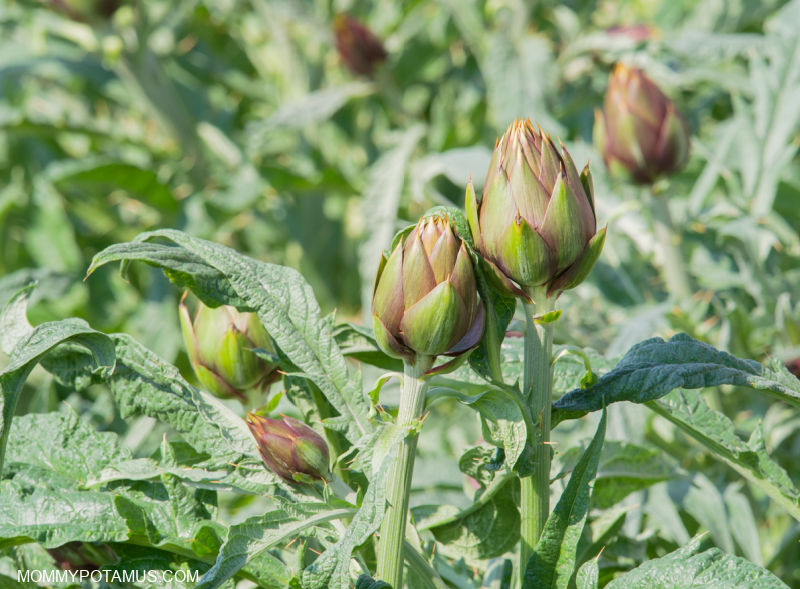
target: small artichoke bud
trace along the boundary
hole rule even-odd
[[[290,482],[307,482],[329,478],[329,449],[324,439],[308,425],[296,419],[284,416],[280,419],[273,419],[262,417],[253,413],[248,413],[248,425],[257,443],[261,455],[268,468],[283,479]]]
[[[354,74],[368,77],[372,77],[376,67],[386,60],[387,54],[381,42],[368,28],[352,17],[343,14],[339,14],[334,17],[333,26],[337,50],[343,62]]]
[[[639,184],[652,184],[659,176],[679,171],[685,164],[689,155],[690,135],[687,124],[670,99],[641,70],[618,64],[610,76],[602,111],[595,109],[594,141],[611,173],[620,176],[628,176]]]
[[[417,354],[431,357],[439,355],[457,356],[475,347],[483,334],[484,310],[478,299],[476,281],[471,259],[464,244],[454,231],[448,219],[441,215],[421,219],[410,233],[401,239],[388,257],[382,256],[374,285],[372,305],[373,326],[378,344],[387,355],[413,362]]]
[[[267,382],[277,368],[275,364],[257,355],[253,350],[260,349],[275,355],[275,349],[270,337],[254,313],[241,312],[230,306],[210,308],[199,301],[193,322],[183,301],[179,308],[182,330],[187,351],[198,380],[205,389],[222,398],[236,397],[245,401],[244,392]]]
[[[62,13],[73,20],[89,23],[105,20],[110,20],[119,7],[122,5],[122,0],[50,0],[49,4],[54,9]]]
[[[102,567],[119,563],[119,557],[107,544],[97,544],[74,541],[46,551],[56,562],[56,566],[67,571],[86,571],[90,572],[98,570]]]
[[[602,249],[606,231],[605,227],[597,231],[592,182],[588,164],[579,175],[570,155],[562,145],[558,149],[549,136],[534,128],[529,120],[516,120],[496,144],[481,199],[477,199],[472,183],[467,186],[466,214],[475,244],[501,285],[518,296],[528,299],[534,289],[546,289],[547,296],[554,296],[581,283],[591,270]]]

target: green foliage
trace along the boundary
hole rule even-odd
[[[16,570],[59,570],[51,551],[71,542],[110,548],[119,559],[108,571],[198,571],[202,587],[380,588],[375,559],[387,472],[402,432],[395,425],[402,363],[380,351],[368,320],[379,254],[422,215],[446,214],[468,247],[486,314],[486,334],[469,358],[451,372],[431,376],[411,493],[411,516],[403,548],[408,588],[514,588],[520,532],[520,477],[536,473],[531,433],[540,423],[523,398],[524,321],[477,251],[462,206],[470,177],[479,198],[495,140],[513,119],[530,117],[570,152],[578,168],[591,161],[597,223],[609,227],[602,254],[584,283],[560,296],[550,319],[554,330],[551,515],[528,569],[526,587],[800,587],[800,462],[800,301],[800,159],[798,154],[800,123],[800,1],[726,2],[583,2],[295,3],[276,0],[129,2],[110,17],[87,13],[78,21],[49,2],[12,3],[0,12],[0,364],[0,587],[33,587],[16,579]],[[691,138],[686,168],[646,189],[611,178],[592,142],[593,110],[601,105],[611,69],[619,62],[644,70],[688,120]],[[177,306],[184,289],[207,303],[256,312],[273,341],[279,378],[242,401],[218,399],[199,387],[180,337]],[[331,454],[331,480],[307,485],[286,482],[265,469],[244,414],[298,417],[325,438]],[[370,75],[354,75],[334,45],[334,11],[345,10],[372,30],[388,56]],[[674,297],[664,246],[651,228],[671,215],[672,239],[686,269],[689,294]],[[121,275],[103,266],[121,261]]]
[[[663,589],[698,586],[712,586],[727,587],[744,586],[758,588],[783,588],[787,586],[769,572],[741,558],[725,554],[718,549],[713,548],[697,554],[700,547],[700,538],[694,538],[691,542],[679,549],[661,558],[651,560],[606,585],[610,588],[656,588]]]
[[[590,485],[595,476],[606,432],[606,415],[604,411],[595,435],[586,451],[574,468],[570,480],[545,525],[544,529],[533,554],[525,567],[524,586],[532,589],[545,588],[566,588],[575,570],[576,549],[588,514],[592,490]]]

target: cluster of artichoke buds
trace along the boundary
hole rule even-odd
[[[286,481],[308,483],[329,478],[329,449],[324,439],[308,425],[296,419],[284,416],[280,419],[266,418],[253,413],[248,413],[248,425],[257,443],[261,455],[268,468]]]
[[[556,296],[564,290],[573,288],[585,279],[601,252],[607,228],[597,229],[592,182],[588,165],[579,173],[570,155],[563,146],[557,147],[550,136],[533,127],[529,120],[516,120],[496,143],[481,199],[477,198],[471,183],[467,187],[466,214],[476,247],[501,284],[509,291],[528,300],[535,289],[544,289],[548,296]]]
[[[421,219],[411,232],[401,238],[389,256],[383,255],[374,285],[372,311],[374,329],[379,346],[387,354],[413,363],[418,355],[433,357],[440,355],[457,356],[476,346],[483,333],[484,311],[479,302],[473,265],[465,245],[455,232],[448,218],[437,215]]]
[[[180,319],[187,352],[198,380],[205,389],[222,398],[235,397],[246,401],[245,391],[265,384],[275,375],[276,365],[262,356],[257,355],[254,350],[258,349],[269,355],[275,355],[275,349],[270,337],[254,313],[242,312],[231,306],[209,307],[199,301],[193,321],[183,300],[180,306]]]
[[[372,77],[375,69],[386,59],[387,54],[380,40],[368,28],[352,17],[344,14],[339,14],[334,17],[333,28],[337,50],[343,62],[354,74],[368,77]]]
[[[689,132],[687,124],[670,99],[641,70],[618,64],[611,73],[602,110],[595,110],[594,141],[603,158],[606,165],[613,174],[632,178],[636,183],[651,184],[660,176],[678,171],[686,164],[689,151]]]

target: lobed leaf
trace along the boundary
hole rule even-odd
[[[743,558],[727,554],[716,547],[697,554],[700,546],[700,538],[696,537],[688,544],[661,558],[650,560],[629,572],[616,578],[606,585],[606,589],[682,589],[690,587],[746,587],[750,589],[788,589],[788,586],[770,572]]]
[[[775,462],[766,451],[760,427],[755,430],[747,442],[737,436],[732,421],[724,415],[709,408],[699,395],[692,391],[676,391],[663,399],[648,403],[648,407],[673,423],[690,436],[709,450],[714,457],[729,465],[746,479],[761,489],[774,501],[780,505],[796,520],[800,521],[800,493],[786,471]]]
[[[94,364],[99,372],[106,374],[113,369],[115,362],[114,346],[109,337],[93,329],[83,320],[75,318],[44,323],[30,330],[24,329],[16,334],[20,336],[11,351],[8,365],[0,373],[0,463],[0,472],[2,469],[6,446],[15,409],[25,381],[37,363],[46,355],[56,347],[67,342],[78,344],[86,348],[92,353]],[[26,287],[11,299],[0,316],[0,325],[7,325],[10,320],[20,321],[20,314],[24,315],[23,306],[30,295],[31,289]]]
[[[527,563],[523,584],[526,589],[553,588],[566,588],[575,571],[577,547],[588,515],[591,493],[590,485],[596,474],[606,429],[606,414],[604,410],[595,435],[581,459],[576,466],[564,491],[555,508],[548,518],[541,536],[533,553]]]
[[[340,414],[348,418],[347,438],[353,442],[373,428],[369,420],[369,405],[362,391],[360,376],[349,371],[343,355],[334,340],[330,323],[322,317],[318,305],[308,284],[298,272],[289,268],[260,262],[239,254],[232,249],[173,230],[163,230],[140,234],[134,242],[112,246],[96,255],[89,270],[89,274],[103,264],[113,261],[143,261],[162,268],[171,280],[188,287],[205,302],[212,305],[227,304],[254,310],[274,341],[291,362],[316,384]],[[154,238],[168,239],[177,245],[172,246],[147,243]]]
[[[740,359],[684,334],[677,334],[667,341],[660,338],[651,338],[632,347],[613,370],[605,374],[594,384],[583,389],[575,389],[565,394],[553,404],[553,423],[581,416],[587,412],[599,410],[605,405],[621,401],[643,403],[657,399],[678,388],[693,389],[728,384],[748,387],[764,391],[787,403],[800,407],[800,382],[775,363],[766,367],[752,360]]]

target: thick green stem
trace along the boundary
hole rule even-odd
[[[655,194],[651,189],[650,193],[651,211],[651,217],[653,224],[653,230],[662,253],[664,279],[669,293],[675,298],[682,300],[690,298],[693,292],[690,280],[680,246],[680,235],[675,229],[670,212],[667,196]]]
[[[397,421],[398,426],[406,430],[406,435],[399,449],[397,458],[390,472],[386,488],[387,508],[381,528],[378,552],[378,562],[377,577],[391,584],[395,589],[402,589],[403,557],[403,546],[408,515],[409,501],[419,424],[425,405],[425,394],[429,384],[423,374],[432,366],[432,358],[418,357],[415,364],[404,363],[404,375]]]
[[[520,558],[518,570],[520,587],[526,565],[537,543],[549,514],[551,449],[549,444],[552,391],[552,356],[553,322],[541,323],[534,319],[554,309],[555,298],[546,298],[544,291],[532,293],[533,304],[524,303],[526,321],[523,392],[527,400],[535,430],[530,433],[534,451],[534,475],[521,479],[521,539]]]

